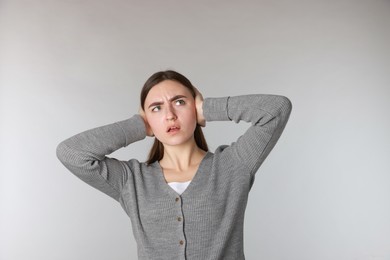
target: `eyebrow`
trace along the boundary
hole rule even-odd
[[[187,98],[186,96],[182,95],[177,95],[169,99],[170,103],[171,102],[180,98]],[[163,104],[165,102],[156,101],[158,102],[154,102],[149,105],[148,108],[159,105]]]

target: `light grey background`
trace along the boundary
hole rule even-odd
[[[62,0],[1,0],[0,5],[0,247],[0,260],[52,259],[136,259],[136,250],[129,219],[115,201],[81,182],[64,168],[55,157],[55,146],[65,138],[87,129],[125,119],[137,112],[139,91],[145,80],[157,70],[175,69],[184,74],[207,96],[222,96],[255,93],[281,94],[290,97],[294,107],[290,120],[279,142],[259,171],[248,204],[245,229],[245,250],[247,259],[287,260],[390,260],[390,168],[389,164],[390,144],[390,2],[382,0],[342,0],[320,1],[297,0],[259,1],[202,1]],[[249,126],[244,123],[212,122],[204,129],[211,148],[234,141]],[[112,155],[122,159],[137,158],[144,161],[151,139],[118,150]]]

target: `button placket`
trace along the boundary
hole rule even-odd
[[[175,199],[175,202],[177,206],[177,214],[174,221],[178,224],[179,231],[180,233],[178,239],[178,246],[182,249],[180,250],[184,250],[183,253],[185,255],[186,242],[185,238],[184,225],[183,206],[182,198],[179,196],[178,195]]]

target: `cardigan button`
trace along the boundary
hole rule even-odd
[[[175,200],[177,203],[179,200],[179,198],[177,196]]]
[[[179,222],[183,220],[181,219],[183,218],[179,217],[177,219]]]
[[[183,245],[184,243],[183,239],[182,241],[181,239],[179,242],[180,245]]]

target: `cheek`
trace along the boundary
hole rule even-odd
[[[160,126],[161,128],[161,124],[158,118],[151,116],[147,116],[146,118],[149,125],[153,132],[154,132],[159,129]]]
[[[188,124],[192,126],[193,124],[195,127],[197,122],[196,117],[196,112],[192,111],[188,111],[186,114],[185,118],[186,122],[186,124]]]

